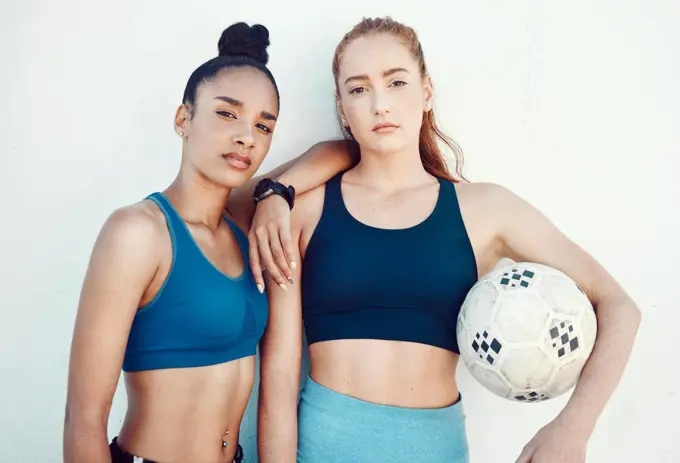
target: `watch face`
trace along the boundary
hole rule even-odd
[[[263,179],[258,182],[253,193],[253,198],[256,203],[268,197],[273,194],[277,194],[284,198],[292,209],[295,195],[295,191],[292,185],[287,187],[271,179]]]
[[[266,191],[271,188],[272,180],[268,179],[264,179],[258,183],[254,192],[255,196],[259,196],[263,194]]]

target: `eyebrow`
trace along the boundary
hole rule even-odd
[[[238,107],[243,107],[243,102],[227,96],[216,96],[215,99],[225,102],[233,106]],[[278,120],[276,116],[266,111],[261,111],[261,117],[267,120],[274,121]]]
[[[392,68],[383,72],[382,77],[386,77],[395,73],[400,72],[404,72],[408,73],[408,70],[404,68],[398,67],[394,68]],[[353,80],[367,80],[370,78],[366,75],[358,75],[349,77],[345,80],[345,84]]]

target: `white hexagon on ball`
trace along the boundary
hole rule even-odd
[[[462,359],[471,375],[487,390],[500,397],[519,402],[539,402],[562,395],[574,386],[594,346],[597,329],[597,322],[593,308],[584,292],[571,278],[558,270],[538,263],[510,261],[499,265],[481,278],[470,290],[462,306],[458,319],[457,334]]]

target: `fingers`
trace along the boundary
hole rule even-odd
[[[292,275],[292,271],[289,265],[281,243],[280,232],[280,228],[275,224],[270,225],[268,232],[270,249],[273,257],[273,263],[285,278],[292,284],[294,283]],[[274,271],[267,266],[267,271]]]
[[[268,277],[284,290],[288,289],[286,284],[294,284],[293,271],[297,266],[295,261],[296,257],[294,242],[291,236],[290,213],[287,203],[282,200],[271,200],[259,204],[252,222],[249,237],[249,245],[251,257],[251,267],[258,289],[263,290],[265,283],[264,272],[268,272]]]
[[[264,292],[264,281],[263,274],[260,262],[260,259],[258,247],[258,241],[257,237],[254,232],[248,233],[249,247],[249,256],[251,271],[253,275],[256,285],[261,294]]]
[[[282,290],[287,290],[286,279],[279,269],[274,259],[270,245],[269,232],[263,227],[259,227],[254,231],[257,239],[257,244],[262,264],[271,277]]]
[[[282,246],[289,264],[290,269],[296,269],[295,252],[293,246],[293,241],[291,237],[290,230],[290,223],[283,222],[285,223],[280,224],[279,230],[279,234]]]

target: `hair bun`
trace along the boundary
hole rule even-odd
[[[258,24],[250,26],[244,22],[240,22],[231,25],[224,30],[218,42],[218,48],[219,56],[235,56],[239,55],[248,57],[266,66],[269,57],[267,52],[267,48],[270,44],[269,37],[269,31],[265,26]]]

